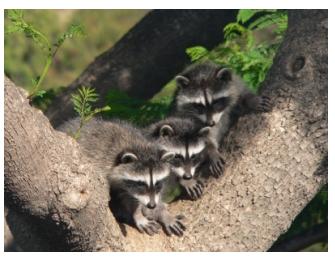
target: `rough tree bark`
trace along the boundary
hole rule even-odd
[[[113,47],[96,58],[74,82],[63,92],[55,100],[46,113],[53,126],[56,126],[73,115],[74,113],[70,99],[74,90],[82,85],[88,85],[95,88],[102,98],[112,88],[116,88],[126,92],[131,96],[145,99],[151,97],[178,73],[189,60],[185,52],[186,48],[197,45],[201,45],[211,49],[224,39],[222,29],[226,24],[235,20],[237,10],[154,10],[147,15],[136,25]]]
[[[9,208],[8,223],[20,247],[25,250],[89,250],[132,251],[264,251],[270,248],[279,235],[286,231],[295,217],[327,181],[327,10],[311,10],[299,11],[291,10],[289,14],[289,25],[287,33],[264,84],[264,92],[273,98],[274,110],[268,114],[245,116],[235,125],[226,141],[225,152],[227,167],[225,177],[208,184],[204,196],[198,201],[179,201],[171,205],[171,211],[175,213],[182,212],[187,218],[187,231],[182,238],[168,237],[163,233],[151,237],[141,234],[134,228],[117,224],[108,208],[108,192],[105,180],[97,177],[90,161],[82,155],[77,145],[70,137],[53,130],[46,118],[29,104],[23,93],[8,80],[5,81],[5,200]]]

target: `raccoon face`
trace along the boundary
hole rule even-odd
[[[176,101],[177,111],[184,113],[182,114],[195,116],[208,126],[213,126],[218,123],[226,108],[230,103],[233,89],[231,84],[232,78],[232,73],[229,69],[223,68],[218,68],[214,69],[211,64],[210,68],[199,68],[195,71],[191,71],[182,75],[177,76],[176,80],[178,88],[178,92],[176,96]]]
[[[117,164],[114,171],[114,174],[119,176],[126,191],[142,204],[150,209],[154,209],[160,201],[163,186],[170,172],[170,161],[174,156],[174,154],[170,152],[162,151],[154,153],[146,153],[146,151],[137,152],[133,151],[126,151],[119,154]]]
[[[181,178],[188,179],[192,179],[195,174],[198,167],[203,161],[204,157],[204,150],[206,146],[206,138],[209,132],[210,128],[206,127],[201,128],[195,132],[191,128],[189,134],[183,136],[177,129],[175,130],[172,125],[167,124],[163,124],[159,129],[160,134],[158,139],[158,143],[166,150],[175,154],[174,158],[170,161],[171,165],[171,169],[175,174]]]

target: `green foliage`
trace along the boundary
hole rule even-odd
[[[111,109],[103,114],[109,117],[115,117],[127,120],[139,125],[143,126],[148,124],[156,120],[163,119],[166,115],[169,109],[169,105],[171,101],[171,97],[162,97],[155,101],[154,99],[148,101],[132,98],[131,99],[128,95],[121,91],[112,89],[108,93],[106,97],[106,101],[107,105],[110,105]]]
[[[162,200],[166,203],[170,203],[172,202],[181,196],[182,192],[182,190],[180,186],[175,186],[173,187],[169,187],[170,189],[166,191],[165,192],[164,197],[163,195]]]
[[[280,10],[240,10],[237,16],[237,21],[229,24],[224,28],[225,41],[211,51],[207,51],[203,47],[199,46],[188,48],[186,52],[190,57],[192,62],[200,62],[204,60],[211,60],[217,63],[234,69],[248,84],[251,89],[256,92],[259,88],[272,64],[273,59],[282,40],[287,27],[287,12]],[[325,186],[297,217],[288,231],[280,237],[278,241],[291,238],[295,235],[311,228],[315,225],[328,222],[328,197],[327,186]],[[321,243],[315,245],[309,250],[323,251],[328,246]],[[199,58],[198,50],[205,54]]]
[[[42,33],[38,30],[31,24],[27,23],[24,19],[22,10],[18,10],[12,9],[14,10],[6,10],[5,14],[6,13],[11,22],[11,26],[10,24],[5,30],[5,34],[9,34],[17,32],[21,32],[24,33],[27,38],[31,38],[40,48],[46,51],[50,51],[51,47],[51,46],[48,40],[43,33]]]
[[[31,100],[35,97],[43,98],[43,95],[47,92],[39,89],[41,84],[42,83],[57,52],[66,39],[70,39],[75,37],[84,35],[84,31],[82,25],[71,25],[69,29],[57,39],[56,43],[52,45],[44,33],[37,29],[31,24],[24,20],[23,10],[12,10],[6,10],[7,17],[12,22],[5,30],[6,34],[10,34],[16,32],[20,32],[24,33],[25,37],[32,39],[35,44],[41,48],[44,52],[45,64],[43,69],[41,75],[32,80],[33,85],[32,90],[29,95],[29,97]]]
[[[289,238],[300,233],[305,230],[307,230],[315,225],[324,223],[328,221],[328,185],[325,185],[320,191],[314,198],[295,219],[287,233],[280,237],[280,240]]]
[[[32,104],[36,107],[43,111],[46,111],[47,107],[51,104],[53,100],[57,95],[59,93],[65,90],[65,87],[60,87],[56,89],[55,88],[51,89],[43,90],[38,91],[35,95],[32,100]],[[39,93],[42,92],[41,94]]]
[[[42,88],[48,92],[49,89],[54,89],[58,93],[57,87],[69,85],[87,66],[94,58],[111,47],[119,39],[142,17],[149,11],[145,10],[71,10],[34,10],[28,9],[23,11],[24,15],[24,20],[32,24],[42,32],[43,32],[47,39],[53,39],[51,42],[56,44],[58,40],[71,26],[80,24],[84,27],[87,36],[84,40],[79,37],[74,37],[70,41],[65,40],[50,66],[47,74],[43,80]],[[5,35],[4,52],[5,57],[4,62],[5,74],[13,80],[16,84],[26,88],[30,93],[35,85],[31,83],[31,79],[36,78],[36,75],[40,75],[44,68],[45,52],[33,41],[25,36],[24,33],[10,33]],[[12,22],[6,13],[4,22],[6,28],[12,27]],[[43,110],[49,103],[49,97],[44,96],[46,101],[44,105],[42,99],[38,98],[38,103],[43,106]]]
[[[201,46],[194,46],[196,47],[188,48],[186,49],[186,53],[188,54],[191,59],[192,62],[196,61],[202,58],[208,54],[208,50],[205,48]]]
[[[71,133],[75,139],[79,138],[81,129],[84,125],[87,122],[95,115],[98,113],[107,111],[111,109],[108,105],[102,108],[98,108],[92,109],[92,105],[98,101],[98,94],[96,93],[94,88],[82,86],[82,87],[78,89],[77,93],[72,94],[71,96],[71,100],[74,106],[74,110],[76,111],[80,118],[80,125],[76,132],[75,133]]]
[[[91,104],[96,102],[98,99],[98,93],[97,95],[94,88],[93,88],[82,86],[82,87],[78,89],[78,93],[76,94],[72,94],[71,97],[71,102],[72,100],[74,106],[74,110],[78,113],[81,118],[87,118],[92,112],[92,108]]]
[[[186,53],[190,56],[191,61],[195,61],[208,59],[222,65],[234,69],[246,82],[253,91],[257,91],[271,66],[273,58],[282,40],[285,31],[287,27],[287,16],[286,12],[279,10],[240,10],[237,16],[237,22],[227,24],[224,30],[225,41],[210,52],[201,46],[197,46],[187,49]],[[262,40],[260,34],[269,34],[269,38]],[[198,53],[200,49],[202,54],[199,60]],[[252,19],[257,15],[257,19]]]
[[[247,22],[247,21],[251,19],[251,17],[255,15],[255,14],[259,12],[259,10],[257,9],[242,9],[240,10],[239,11],[237,17],[237,22],[242,23],[242,24]]]
[[[248,29],[252,30],[255,29],[261,29],[274,25],[277,27],[275,33],[281,35],[287,28],[287,15],[285,11],[273,11],[272,13],[266,14],[260,17],[248,25]],[[257,11],[255,14],[258,13]]]
[[[64,43],[66,39],[72,39],[75,37],[84,36],[85,34],[85,32],[83,26],[79,24],[72,24],[64,34],[59,37],[57,41],[54,45],[58,48]]]
[[[110,47],[128,31],[148,11],[144,10],[24,10],[7,10],[5,17],[5,73],[13,79],[19,85],[26,87],[32,85],[29,92],[43,79],[43,89],[35,91],[33,103],[44,110],[58,92],[64,90],[58,86],[65,86],[75,79],[94,58]],[[190,57],[192,62],[200,62],[209,59],[219,64],[230,67],[240,74],[253,90],[257,91],[269,68],[287,27],[287,15],[285,11],[277,10],[252,10],[248,9],[239,11],[236,22],[228,24],[223,30],[225,40],[211,52],[202,46],[189,47],[186,52]],[[139,125],[146,125],[155,120],[163,119],[168,111],[175,87],[175,82],[171,81],[153,98],[147,101],[134,99],[117,90],[111,90],[105,98],[108,106],[101,108],[94,108],[98,97],[93,88],[84,87],[72,97],[75,109],[81,119],[83,125],[97,113],[101,112],[104,116],[121,118]],[[281,239],[287,238],[320,223],[328,221],[327,217],[328,209],[328,193],[325,187],[318,194],[296,219],[289,230]],[[41,72],[46,66],[40,61],[51,55],[53,66],[48,67],[48,74],[43,78]],[[176,189],[169,192],[165,200],[170,202],[180,195],[180,190]],[[84,26],[88,37],[83,41],[75,37],[81,36],[83,31],[80,25]],[[73,135],[78,139],[80,132],[80,128]],[[56,52],[61,46],[62,52]],[[72,41],[65,41],[71,37]],[[55,39],[52,43],[48,39]]]

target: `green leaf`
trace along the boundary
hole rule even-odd
[[[51,50],[51,46],[45,35],[34,27],[34,26],[30,24],[25,21],[23,15],[23,11],[21,10],[11,9],[13,10],[8,10],[7,15],[11,22],[11,24],[8,30],[8,33],[17,32],[23,32],[27,38],[29,38],[33,40],[42,50],[47,50],[49,53]]]
[[[237,16],[237,22],[244,23],[246,22],[257,13],[261,11],[260,10],[254,9],[240,9]]]
[[[111,107],[107,105],[108,106],[101,107],[103,108],[98,108],[94,110],[94,113],[97,113],[109,111],[111,110]]]
[[[232,40],[238,36],[243,35],[243,34],[246,30],[246,28],[238,23],[230,23],[226,25],[224,29],[224,36],[226,39],[227,40]]]
[[[6,26],[5,30],[5,34],[9,34],[19,32],[23,32],[23,28],[12,25],[8,25],[10,26]]]
[[[23,10],[13,9],[9,9],[5,10],[5,13],[10,20],[16,20],[23,19]]]
[[[165,193],[162,199],[163,201],[167,203],[171,203],[173,201],[182,194],[182,190],[180,186],[172,186],[174,187],[169,187],[171,188],[167,191]]]
[[[35,77],[37,78],[31,79],[31,81],[33,86],[36,86],[38,83],[40,79],[40,76]]]
[[[260,17],[249,25],[248,28],[252,30],[253,29],[257,28],[258,29],[262,29],[272,25],[276,25],[277,26],[280,24],[287,24],[287,17],[286,13],[282,11],[278,11],[278,12],[271,13]]]
[[[77,37],[85,36],[85,31],[83,26],[79,24],[72,24],[64,34],[59,37],[54,45],[57,47],[59,47],[63,44],[66,39],[71,39]]]
[[[41,90],[37,91],[34,95],[34,97],[39,97],[43,98],[43,97],[47,92],[44,90]]]
[[[193,47],[187,48],[186,51],[187,54],[190,58],[192,62],[199,60],[208,54],[208,50],[205,48],[201,46],[195,46]]]

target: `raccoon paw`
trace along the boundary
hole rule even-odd
[[[145,218],[141,218],[141,219],[136,221],[136,226],[141,233],[145,233],[144,232],[151,236],[158,232],[161,226],[160,227],[159,223],[153,220],[150,220]]]
[[[272,103],[270,98],[267,96],[259,96],[261,97],[257,97],[259,98],[258,103],[256,107],[256,111],[261,112],[267,112],[271,111],[272,107]]]
[[[217,154],[217,155],[211,158],[209,165],[209,170],[212,176],[215,176],[213,177],[218,178],[224,174],[224,167],[225,163],[223,159],[220,154]]]
[[[184,216],[182,215],[178,215],[174,217],[171,216],[162,223],[165,231],[169,237],[170,236],[173,234],[177,235],[177,236],[181,237],[186,229],[185,225],[181,222],[184,218]]]
[[[192,200],[196,200],[200,198],[201,197],[203,193],[204,185],[200,180],[190,179],[192,180],[186,180],[182,179],[180,182],[187,194]]]

